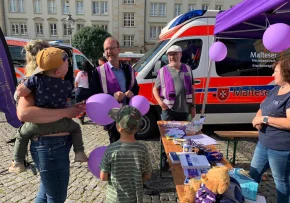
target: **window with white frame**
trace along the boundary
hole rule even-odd
[[[160,35],[161,31],[163,28],[162,26],[150,26],[150,37],[149,35],[150,39],[158,39],[159,35]]]
[[[23,22],[12,22],[11,25],[11,31],[12,35],[27,35],[27,23]]]
[[[84,14],[84,2],[82,1],[76,1],[76,14]]]
[[[50,36],[57,36],[57,24],[55,23],[49,23],[50,32]]]
[[[215,5],[215,10],[222,10],[222,5]]]
[[[134,46],[134,36],[132,35],[124,35],[124,41],[123,39],[124,46]]]
[[[84,26],[84,24],[81,24],[77,23],[76,25],[76,29],[77,31],[81,30]]]
[[[70,34],[68,27],[66,23],[63,23],[63,35],[65,36],[69,36]]]
[[[18,12],[25,12],[25,4],[24,0],[18,0]]]
[[[108,2],[106,1],[93,1],[92,4],[92,14],[95,15],[108,15]]]
[[[43,23],[35,23],[36,31],[36,35],[39,36],[43,36]]]
[[[126,27],[134,27],[134,13],[124,13],[124,24],[122,24]]]
[[[48,13],[51,14],[56,14],[56,4],[55,0],[49,0],[48,3]]]
[[[11,24],[11,30],[12,32],[11,31],[12,35],[19,35],[19,23],[14,22],[12,23]]]
[[[25,23],[20,23],[20,34],[23,35],[27,35],[27,24]]]
[[[41,1],[42,0],[34,0],[34,13],[42,13],[41,10],[42,10]]]
[[[62,3],[62,13],[65,14],[69,14],[70,13],[69,8],[69,1],[68,0],[64,0]]]
[[[202,10],[208,10],[209,8],[209,4],[202,4]]]
[[[194,4],[189,4],[188,7],[188,11],[191,11],[196,9],[196,5]]]
[[[123,0],[123,3],[126,4],[134,4],[135,2],[135,0]]]
[[[166,4],[164,3],[151,3],[150,15],[153,16],[166,16]]]
[[[96,27],[101,28],[107,31],[108,31],[108,25],[106,24],[94,24],[93,27]]]
[[[12,12],[25,12],[25,1],[23,0],[9,0],[9,11]]]
[[[174,14],[175,16],[179,16],[181,14],[182,8],[182,4],[175,4],[174,7]]]

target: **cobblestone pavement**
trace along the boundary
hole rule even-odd
[[[8,125],[5,119],[4,114],[0,113],[0,198],[0,202],[6,203],[15,202],[25,203],[34,201],[39,185],[39,175],[34,175],[35,170],[31,169],[18,175],[8,173],[7,168],[9,167],[12,157],[12,147],[6,144],[7,140],[14,137],[16,130]],[[75,163],[71,162],[71,173],[68,193],[68,197],[66,203],[85,203],[94,202],[99,203],[104,202],[106,187],[106,183],[99,180],[92,175],[89,171],[86,163]],[[170,172],[164,173],[162,179],[159,178],[159,171],[158,167],[159,163],[159,141],[142,141],[148,148],[152,158],[153,174],[151,181],[149,182],[150,188],[155,194],[150,196],[148,195],[144,195],[144,202],[152,202],[156,203],[161,202],[169,202],[167,203],[179,202],[176,192],[174,183]],[[106,132],[101,129],[103,128],[93,124],[86,124],[82,126],[86,154],[88,154],[94,149],[99,146],[108,145],[108,137]],[[237,157],[237,163],[236,167],[241,167],[245,169],[249,169],[250,160],[257,140],[252,139],[239,142]],[[275,196],[276,194],[275,187],[271,173],[268,172],[266,176],[266,180],[261,182],[259,189],[259,193],[267,198],[267,203],[277,202]],[[225,155],[226,143],[213,135],[214,138],[218,140],[218,144],[217,146]],[[72,150],[70,156],[72,161],[74,155]],[[29,160],[31,161],[31,157],[29,156]]]

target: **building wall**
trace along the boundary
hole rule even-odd
[[[4,34],[5,35],[6,35],[6,31],[5,20],[4,5],[4,0],[0,0],[0,26]]]
[[[135,0],[133,4],[124,4],[124,0],[99,0],[108,2],[108,12],[101,15],[93,15],[93,2],[98,0],[67,0],[69,7],[69,12],[76,21],[74,26],[73,35],[76,31],[76,28],[81,25],[88,26],[104,26],[120,43],[122,52],[127,51],[139,53],[144,53],[154,45],[158,41],[158,37],[162,28],[171,20],[175,17],[175,4],[181,5],[181,13],[186,13],[189,9],[189,5],[193,5],[196,10],[202,9],[203,5],[207,4],[212,11],[217,6],[221,6],[223,10],[230,8],[233,5],[237,4],[240,0],[162,0]],[[9,5],[10,0],[0,0],[0,26],[6,27],[6,36],[34,39],[57,40],[62,40],[66,43],[69,43],[69,35],[64,35],[64,29],[63,25],[68,14],[63,14],[62,4],[65,0],[56,0],[56,13],[52,14],[48,13],[48,0],[41,0],[41,13],[35,13],[34,6],[34,0],[25,0],[24,12],[11,12]],[[20,24],[19,25],[23,23],[27,25],[27,33],[12,34],[12,23]],[[152,4],[165,5],[166,10],[165,15],[152,15]],[[132,13],[134,16],[134,26],[124,26],[124,13]],[[77,14],[76,9],[76,2],[82,1],[84,5],[84,14]],[[55,23],[57,26],[57,36],[51,36],[50,33],[49,23]],[[36,34],[36,23],[42,23],[43,27],[43,35],[41,36]],[[134,38],[132,46],[124,46],[124,36]],[[4,4],[4,14],[1,16],[1,3]],[[159,8],[157,10],[159,13]]]

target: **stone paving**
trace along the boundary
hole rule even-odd
[[[0,202],[6,203],[15,202],[24,203],[33,202],[38,190],[39,184],[39,174],[34,175],[35,171],[33,167],[29,170],[18,175],[8,173],[7,168],[9,167],[12,157],[13,147],[7,145],[6,142],[9,139],[14,137],[16,129],[9,126],[6,121],[4,114],[0,113],[0,198]],[[94,202],[98,203],[105,202],[106,182],[103,182],[94,177],[89,171],[86,163],[75,163],[71,162],[71,173],[67,199],[66,203],[85,203]],[[163,173],[163,178],[159,179],[159,141],[155,141],[142,141],[148,148],[152,158],[153,172],[152,178],[147,185],[150,185],[150,190],[156,193],[153,195],[144,195],[144,203],[154,202],[152,203],[165,202],[170,203],[179,202],[176,192],[174,183],[170,172]],[[82,126],[83,136],[85,146],[85,150],[88,155],[96,147],[110,144],[109,143],[107,133],[100,127],[94,124],[89,123]],[[236,167],[241,167],[245,169],[249,169],[250,160],[256,143],[256,139],[241,141],[238,146],[237,161]],[[270,172],[268,172],[266,176],[266,181],[261,182],[258,193],[266,197],[268,203],[272,203],[276,202],[276,194],[274,182]],[[218,140],[218,144],[217,146],[225,155],[226,143],[213,135],[214,138]],[[72,161],[74,155],[72,150],[70,156]],[[31,162],[31,156],[27,157]]]

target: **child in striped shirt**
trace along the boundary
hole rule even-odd
[[[135,139],[134,135],[137,131],[141,123],[142,114],[135,108],[127,105],[119,109],[114,109],[110,110],[109,115],[112,119],[116,121],[116,126],[121,136],[119,140],[109,145],[102,159],[100,166],[101,171],[100,175],[100,179],[104,181],[108,181],[106,199],[106,203],[113,203],[117,202],[122,203],[143,203],[143,182],[147,180],[151,177],[152,169],[149,153],[147,147]]]

